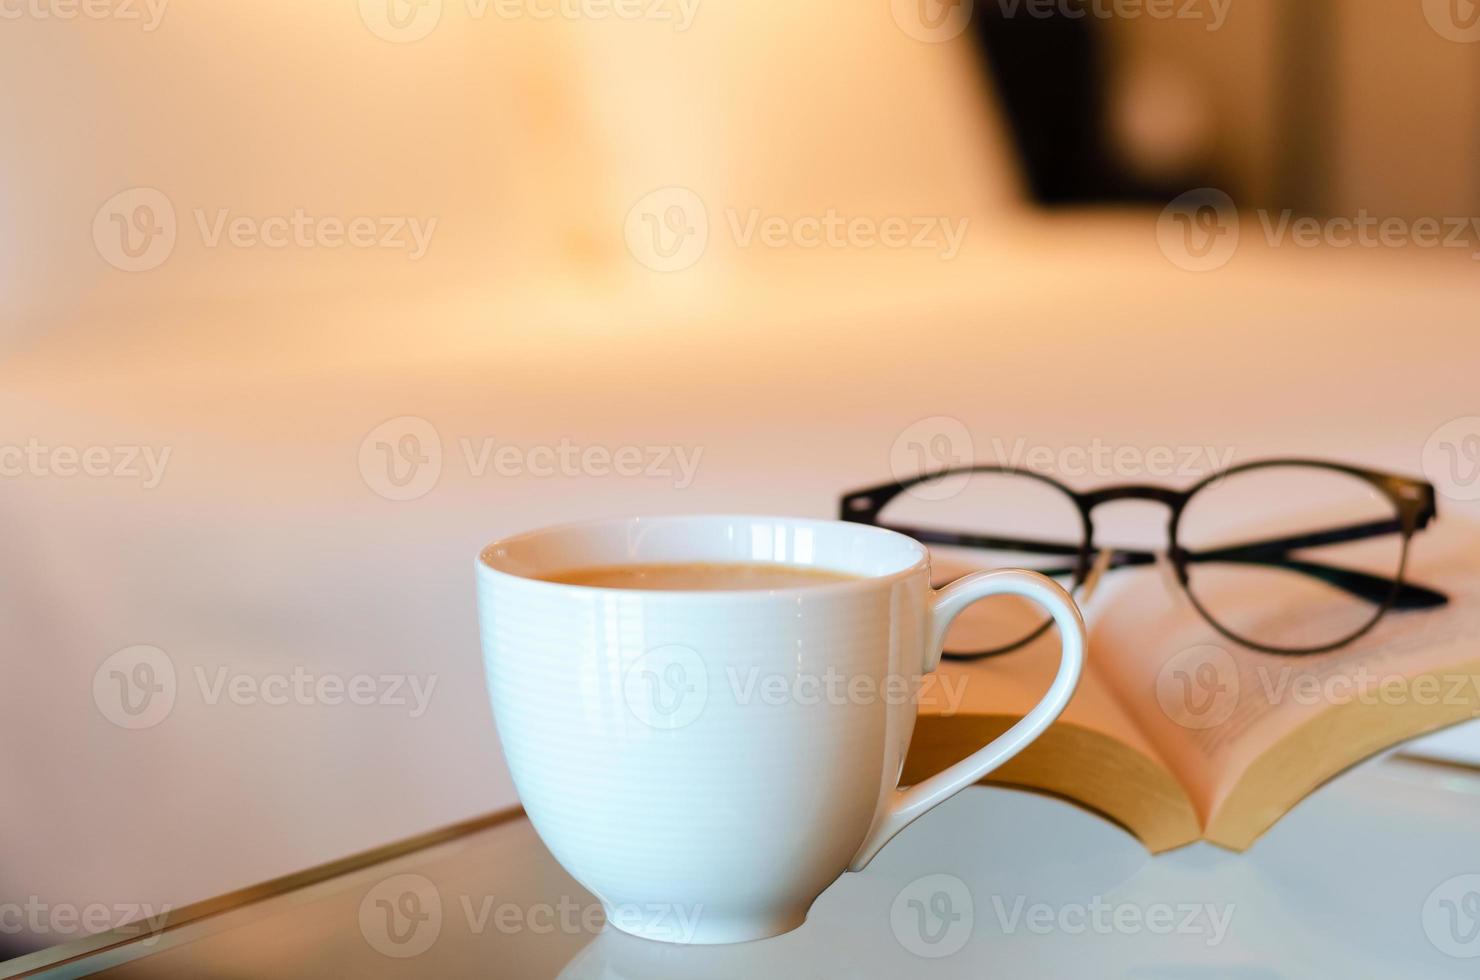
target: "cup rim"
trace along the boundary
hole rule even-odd
[[[478,573],[526,583],[531,587],[564,591],[568,594],[588,593],[640,597],[646,600],[691,601],[717,598],[764,600],[824,595],[900,581],[924,570],[928,577],[930,551],[914,538],[886,528],[834,519],[798,517],[789,515],[728,513],[685,514],[632,515],[623,517],[586,519],[549,525],[499,538],[480,549],[477,561]],[[780,589],[706,589],[684,590],[643,589],[553,582],[496,567],[490,560],[495,549],[547,534],[616,525],[626,525],[667,521],[727,521],[783,521],[797,527],[843,525],[867,536],[883,539],[901,539],[916,553],[915,560],[903,568],[882,575],[860,575],[839,569],[827,569],[852,576],[848,580],[823,584],[796,586]]]

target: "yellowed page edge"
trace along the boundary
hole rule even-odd
[[[1438,672],[1425,672],[1406,679],[1401,694],[1396,690],[1382,702],[1353,701],[1335,706],[1300,726],[1263,754],[1246,769],[1208,823],[1204,836],[1211,842],[1235,851],[1245,851],[1268,829],[1314,790],[1354,765],[1396,744],[1480,716],[1480,659]],[[1441,687],[1464,695],[1451,703],[1429,704],[1414,689],[1426,677]],[[1454,684],[1457,677],[1471,677],[1470,685]]]
[[[1112,821],[1139,839],[1151,853],[1159,853],[1194,842],[1200,838],[1200,823],[1186,794],[1161,763],[1108,734],[1060,720],[1019,755],[985,779],[985,783],[1018,787],[1057,796]],[[949,716],[927,715],[919,719],[901,781],[911,785],[941,770],[1003,733],[1018,716],[973,714]]]

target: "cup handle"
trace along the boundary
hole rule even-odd
[[[1042,700],[1010,729],[984,747],[941,772],[909,788],[894,790],[867,838],[850,865],[850,871],[861,871],[890,839],[919,816],[973,784],[1015,756],[1055,721],[1074,693],[1082,671],[1086,645],[1086,634],[1082,616],[1069,594],[1055,582],[1037,573],[1021,570],[1002,570],[971,574],[932,594],[930,617],[930,641],[926,654],[925,673],[933,672],[939,664],[946,634],[953,620],[972,603],[994,595],[1009,594],[1031,599],[1049,611],[1057,626],[1062,645],[1059,672]]]

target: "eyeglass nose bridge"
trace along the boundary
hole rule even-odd
[[[1174,544],[1175,530],[1181,512],[1190,495],[1186,492],[1153,485],[1136,484],[1108,487],[1082,494],[1078,497],[1087,535],[1087,550],[1081,557],[1078,575],[1082,578],[1088,577],[1095,554],[1124,549],[1100,549],[1093,544],[1097,531],[1091,513],[1102,504],[1127,500],[1142,500],[1165,505],[1170,510],[1168,530],[1169,538],[1166,552],[1145,552],[1147,558],[1163,553],[1172,572],[1185,587],[1187,577],[1185,565],[1180,559],[1180,549]]]
[[[1084,494],[1080,497],[1082,506],[1086,514],[1102,504],[1122,500],[1146,500],[1163,504],[1176,512],[1183,506],[1187,498],[1187,494],[1181,491],[1150,485],[1125,485],[1105,488]]]

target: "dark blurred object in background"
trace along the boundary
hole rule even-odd
[[[1381,4],[1347,0],[1193,0],[1159,8],[1132,2],[985,0],[972,4],[971,30],[1012,136],[1030,193],[1041,205],[1105,202],[1165,203],[1191,188],[1214,187],[1229,194],[1242,207],[1317,216],[1463,218],[1480,213],[1480,21],[1465,18],[1468,0]]]
[[[1025,5],[977,4],[971,24],[1017,147],[1033,199],[1047,205],[1108,201],[1167,201],[1192,184],[1208,182],[1206,172],[1179,172],[1159,180],[1136,176],[1114,150],[1113,114],[1105,31],[1094,18],[1044,10],[1030,15]]]

